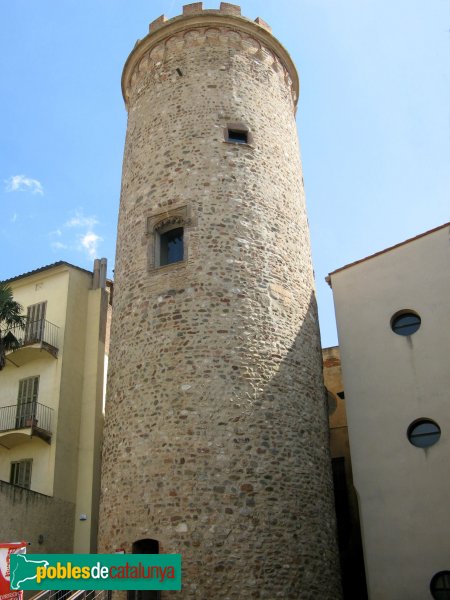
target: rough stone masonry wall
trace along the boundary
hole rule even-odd
[[[177,18],[181,31],[160,41],[142,57],[125,89],[129,115],[124,161],[115,274],[115,288],[104,448],[99,552],[110,552],[122,547],[131,552],[131,542],[144,538],[158,539],[161,552],[183,554],[183,592],[176,597],[206,600],[252,598],[339,599],[338,567],[318,326],[291,81],[283,64],[259,38],[240,31],[242,17],[222,25],[220,11],[208,12],[208,18],[189,27],[189,17]],[[155,225],[175,216],[185,225],[185,261],[161,268],[154,268]],[[224,142],[226,123],[244,123],[254,138],[250,146]]]

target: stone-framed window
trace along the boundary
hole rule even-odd
[[[252,134],[247,125],[243,123],[233,122],[235,123],[228,123],[224,128],[224,141],[228,143],[244,145],[248,146],[253,144],[253,138]]]
[[[148,253],[149,263],[149,270],[180,266],[186,263],[188,251],[189,228],[192,224],[192,220],[188,215],[188,206],[181,206],[162,213],[154,214],[147,218],[147,235],[149,239]]]
[[[183,261],[184,257],[184,228],[177,218],[175,222],[159,228],[155,228],[155,266],[164,266]]]

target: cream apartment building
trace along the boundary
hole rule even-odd
[[[429,598],[450,598],[450,485],[449,468],[450,446],[450,222],[367,258],[345,266],[331,273],[328,277],[333,293],[337,320],[354,484],[358,495],[369,600],[425,600]]]
[[[13,291],[14,299],[21,304],[27,317],[26,327],[11,330],[21,347],[7,354],[7,364],[0,374],[0,537],[4,541],[24,539],[30,542],[30,552],[91,552],[96,550],[101,446],[103,419],[102,411],[105,370],[105,343],[111,308],[112,283],[106,280],[106,260],[95,260],[93,273],[65,262],[57,262],[6,281]]]

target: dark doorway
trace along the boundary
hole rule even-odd
[[[344,600],[367,600],[367,593],[364,564],[359,518],[358,504],[357,497],[352,484],[348,480],[346,461],[344,457],[332,458],[332,467],[337,525],[338,542],[340,558],[343,593]]]
[[[137,541],[132,544],[132,554],[159,554],[159,541],[152,539],[142,539]]]
[[[142,539],[135,541],[132,545],[132,554],[159,554],[159,541],[152,539]],[[161,600],[161,592],[158,590],[131,590],[127,592],[127,600]]]

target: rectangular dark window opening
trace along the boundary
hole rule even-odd
[[[248,131],[235,129],[228,129],[228,132],[227,141],[232,142],[243,144],[248,144]]]
[[[172,264],[183,260],[184,256],[184,245],[183,241],[184,233],[183,227],[177,227],[179,228],[172,229],[164,233],[160,234],[160,266]]]

